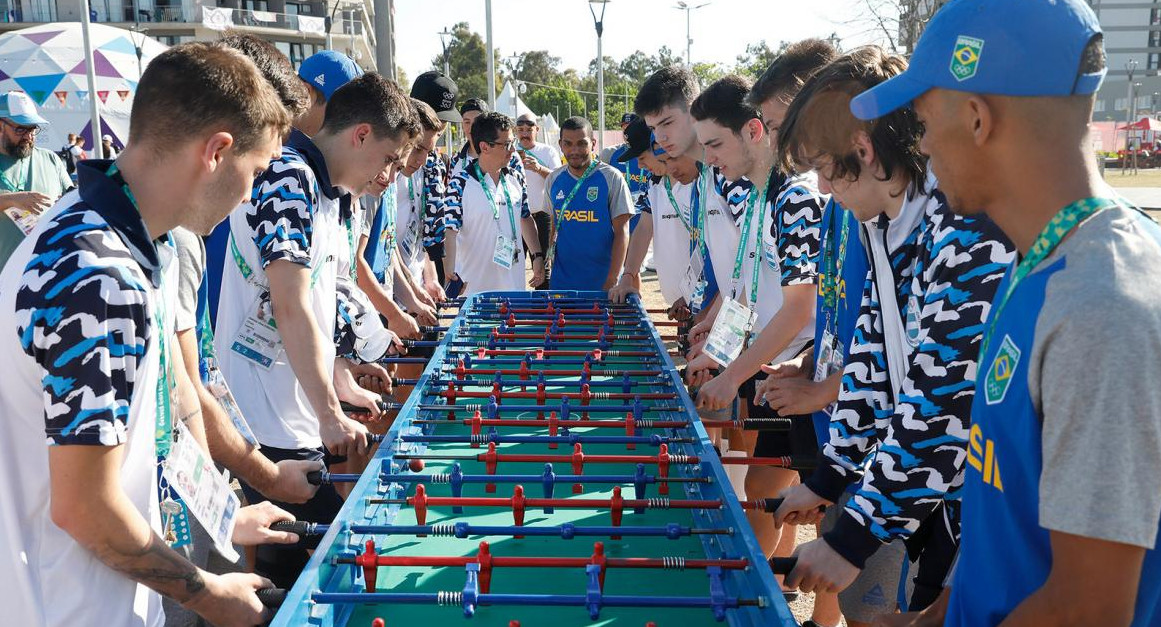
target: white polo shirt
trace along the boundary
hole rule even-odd
[[[217,317],[215,348],[223,375],[260,444],[286,449],[320,448],[319,421],[294,373],[283,348],[267,367],[232,349],[248,318],[253,315],[269,289],[264,267],[276,260],[287,260],[311,269],[310,304],[320,332],[328,340],[334,336],[336,321],[336,280],[340,258],[349,254],[345,225],[340,220],[339,192],[318,172],[320,156],[306,137],[296,132],[280,156],[256,182],[251,202],[243,205],[228,217],[233,244],[228,247],[222,275],[221,297]],[[327,340],[321,358],[329,376],[333,368],[335,345]],[[253,272],[249,280],[243,276],[242,265]],[[244,263],[237,263],[232,252],[236,249]]]
[[[89,165],[78,165],[84,196],[72,191],[50,210],[9,259],[0,278],[0,352],[4,357],[4,373],[0,381],[0,465],[9,479],[0,488],[0,586],[6,598],[2,622],[7,625],[99,625],[103,627],[160,626],[164,621],[160,595],[107,566],[52,521],[48,450],[54,446],[123,447],[118,480],[128,503],[159,533],[161,529],[158,501],[155,435],[162,337],[172,337],[177,304],[177,255],[168,242],[151,241],[139,214],[121,190],[124,183]]]
[[[401,261],[416,281],[422,281],[422,273],[426,258],[422,240],[424,228],[423,220],[426,203],[426,191],[424,185],[424,168],[420,168],[409,177],[398,172],[395,183],[395,188],[397,213],[395,222],[397,243]]]
[[[450,181],[445,202],[446,228],[457,232],[455,271],[466,284],[465,296],[485,291],[525,291],[525,265],[522,241],[521,218],[531,216],[526,202],[521,202],[521,190],[518,178],[508,169],[501,170],[499,184],[488,174],[483,177],[496,205],[496,212],[477,176],[478,169],[474,160],[465,168],[461,168]],[[505,268],[494,261],[497,239],[500,235],[514,239],[515,257],[510,268]],[[500,185],[506,186],[508,194],[507,199]]]
[[[668,304],[672,304],[682,297],[681,285],[690,266],[692,255],[690,251],[692,236],[686,225],[691,223],[691,212],[701,209],[692,205],[700,178],[685,185],[667,176],[658,181],[651,183],[640,207],[642,211],[651,215],[653,226],[653,241],[654,261],[662,294]],[[666,181],[671,185],[672,199],[666,185]],[[708,191],[713,192],[713,184],[708,182]],[[699,206],[702,190],[698,190]]]
[[[534,213],[549,211],[544,192],[547,175],[543,176],[525,169],[530,211]],[[561,155],[555,147],[547,144],[536,143],[532,149],[526,150],[517,144],[517,156],[525,152],[532,156],[541,165],[548,168],[550,172],[559,168],[562,164]]]

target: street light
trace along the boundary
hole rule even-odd
[[[448,46],[448,38],[454,37],[454,33],[446,27],[441,31],[437,33],[440,37],[443,54],[444,68],[444,75],[450,79],[450,60]],[[452,142],[450,124],[444,136],[446,153],[450,156],[452,152]]]
[[[513,111],[513,120],[519,117],[518,102],[518,95],[521,84],[516,75],[518,65],[522,59],[522,55],[518,54],[513,54],[506,58],[510,65],[511,69],[511,81],[513,89],[513,99],[512,103]]]
[[[683,0],[679,0],[674,8],[685,11],[687,20],[687,51],[686,58],[687,67],[692,69],[691,45],[692,45],[691,30],[691,15],[692,11],[699,9],[711,4],[711,2],[705,2],[696,6],[692,6]]]
[[[1128,78],[1127,89],[1126,115],[1125,130],[1126,137],[1125,150],[1125,158],[1122,164],[1122,174],[1127,168],[1129,156],[1131,149],[1131,142],[1129,126],[1133,122],[1132,118],[1133,98],[1133,78],[1138,62],[1134,59],[1130,59],[1125,66]]]
[[[594,126],[599,129],[598,140],[598,150],[604,150],[605,103],[603,99],[605,95],[602,46],[603,22],[605,11],[610,0],[588,0],[590,11],[593,17],[597,36],[597,58],[598,80],[598,109],[599,123]],[[596,14],[595,5],[601,6],[600,18]]]

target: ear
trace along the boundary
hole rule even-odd
[[[984,96],[972,95],[966,98],[965,107],[967,114],[967,121],[970,125],[968,129],[972,136],[974,144],[979,147],[986,143],[994,132],[995,124],[995,109]]]
[[[224,160],[224,152],[233,146],[234,140],[232,134],[224,131],[219,131],[210,136],[205,142],[202,147],[202,163],[208,172],[215,172]]]
[[[352,141],[354,145],[361,145],[372,138],[372,130],[369,124],[365,123],[361,123],[354,126],[352,130]]]
[[[854,151],[863,167],[870,168],[876,159],[875,150],[870,138],[866,131],[858,130],[852,142]]]
[[[759,142],[764,138],[766,133],[763,122],[757,118],[751,118],[746,124],[744,131],[745,135],[750,142],[755,143]]]

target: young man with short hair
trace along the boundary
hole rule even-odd
[[[525,170],[530,210],[536,223],[541,251],[546,251],[549,246],[549,238],[551,231],[552,215],[545,193],[547,177],[562,164],[562,158],[556,147],[536,141],[536,134],[539,129],[535,115],[524,113],[517,118],[516,127],[519,143],[517,150]],[[533,289],[541,289],[547,285],[539,285]]]
[[[272,584],[252,574],[213,575],[200,570],[172,550],[163,539],[157,483],[159,456],[170,443],[176,423],[196,419],[199,411],[182,368],[183,353],[174,337],[174,303],[177,291],[174,252],[167,233],[178,225],[205,235],[248,195],[252,179],[266,168],[290,122],[283,106],[251,62],[235,51],[214,44],[196,43],[172,47],[151,61],[137,88],[130,124],[130,143],[116,161],[89,161],[78,165],[81,187],[45,215],[0,274],[0,317],[7,332],[0,335],[8,371],[0,381],[0,445],[9,475],[22,477],[0,500],[0,585],[10,592],[4,618],[11,624],[159,625],[163,619],[160,593],[173,598],[216,625],[250,625],[270,618],[254,591]]]
[[[639,293],[639,286],[633,281],[651,243],[655,243],[658,280],[662,295],[669,307],[668,316],[689,325],[692,317],[716,296],[717,286],[710,268],[704,242],[700,236],[703,217],[702,205],[707,177],[701,177],[701,164],[689,156],[671,157],[652,141],[652,134],[643,118],[637,117],[626,130],[628,148],[621,153],[621,158],[639,159],[655,176],[645,195],[637,200],[637,209],[651,217],[635,229],[631,237],[621,277],[609,294],[613,302],[623,302],[630,293]],[[678,333],[682,336],[689,330],[685,328]]]
[[[459,112],[462,121],[461,125],[465,139],[465,143],[457,153],[452,156],[449,170],[453,177],[461,167],[465,165],[467,161],[478,158],[479,154],[471,139],[471,131],[474,120],[484,113],[491,112],[487,101],[479,98],[468,98],[460,107]]]
[[[628,187],[620,173],[614,168],[595,159],[592,153],[594,142],[592,125],[584,117],[574,116],[561,123],[559,144],[567,164],[555,170],[546,180],[546,205],[551,207],[553,224],[549,251],[552,255],[549,282],[552,290],[608,290],[614,285],[623,263],[628,244],[628,221],[635,211]]]
[[[900,623],[949,626],[1156,625],[1161,621],[1161,558],[1156,545],[1161,522],[1161,397],[1157,385],[1161,351],[1161,283],[1155,270],[1161,262],[1161,227],[1127,203],[1103,181],[1090,155],[1089,127],[1095,95],[1107,70],[1101,27],[1090,6],[1078,0],[1009,2],[969,0],[949,4],[932,19],[915,50],[910,69],[854,99],[850,109],[860,118],[890,117],[910,101],[925,132],[921,144],[954,210],[968,214],[984,213],[1013,240],[1021,258],[1008,266],[984,326],[970,429],[959,434],[967,440],[961,548],[946,609],[934,607],[923,618],[900,617]]]
[[[687,371],[687,381],[698,386],[697,406],[712,410],[726,408],[741,397],[750,417],[774,417],[768,408],[753,403],[761,366],[796,356],[811,339],[820,218],[825,200],[818,195],[812,175],[798,175],[776,165],[770,139],[758,109],[746,101],[751,85],[741,77],[731,75],[712,84],[690,105],[697,135],[705,150],[707,163],[717,168],[717,198],[711,200],[726,211],[707,216],[706,241],[719,286],[719,297],[704,322],[714,326],[707,340],[695,346]],[[814,437],[810,422],[797,422],[789,432],[760,431],[753,446],[754,456],[771,457],[796,454],[813,449]],[[793,470],[752,466],[747,473],[745,484],[747,498],[773,496],[798,476]],[[774,554],[780,535],[760,514],[750,517],[766,554]],[[716,377],[710,370],[722,367]]]
[[[1012,247],[990,221],[955,216],[918,151],[922,127],[911,110],[901,110],[874,122],[862,123],[848,112],[852,97],[904,70],[907,62],[876,47],[865,47],[844,56],[812,76],[789,108],[778,139],[782,159],[806,163],[819,173],[820,185],[862,222],[871,270],[863,290],[861,311],[820,465],[802,484],[789,488],[774,520],[801,524],[818,522],[820,506],[835,504],[852,483],[858,485],[831,528],[819,539],[799,547],[797,567],[785,579],[805,591],[842,591],[855,581],[870,557],[894,540],[906,541],[910,558],[919,561],[910,605],[923,608],[938,596],[958,540],[958,490],[962,477],[964,450],[981,329],[1004,269],[1012,258]]]
[[[488,112],[475,117],[472,126],[471,142],[480,158],[463,163],[450,182],[445,204],[448,235],[445,244],[445,275],[449,277],[448,296],[468,295],[491,290],[519,291],[525,288],[525,263],[520,237],[530,253],[533,269],[532,286],[541,283],[544,276],[544,254],[540,251],[535,222],[531,218],[527,200],[520,190],[520,182],[509,167],[515,151],[512,120],[503,114]]]
[[[336,287],[340,273],[349,274],[356,244],[342,200],[345,195],[361,189],[390,162],[397,162],[417,123],[408,99],[394,84],[377,74],[367,74],[348,83],[331,94],[322,128],[312,139],[301,133],[293,133],[282,154],[254,184],[251,203],[230,216],[229,256],[224,272],[215,344],[222,371],[266,456],[272,459],[322,459],[325,454],[340,456],[368,448],[366,428],[342,414],[340,399],[365,407],[373,419],[380,417],[376,396],[353,384],[348,361],[336,358],[333,338],[336,327]],[[302,548],[279,550],[263,547],[259,551],[257,568],[283,586],[291,584],[308,557]],[[306,505],[282,505],[298,517],[313,520],[330,520],[342,504],[332,487],[323,486]]]

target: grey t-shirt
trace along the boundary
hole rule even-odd
[[[5,154],[0,154],[0,193],[35,191],[48,196],[54,204],[73,185],[62,161],[54,152],[36,146],[31,155],[23,159],[17,159]],[[5,214],[0,211],[0,267],[2,267],[9,257],[24,239],[24,234],[16,224]],[[0,210],[7,208],[0,205]]]
[[[1075,535],[1153,548],[1161,515],[1161,267],[1161,227],[1132,210],[1117,207],[1103,211],[1079,226],[1039,268],[1045,268],[1064,255],[1066,265],[1050,277],[1036,327],[1028,373],[1030,396],[1043,419],[1039,517],[1042,527]]]
[[[205,249],[203,239],[185,228],[178,227],[169,232],[177,251],[179,267],[178,272],[178,305],[176,311],[176,331],[180,332],[195,328],[197,324],[197,297],[205,269]]]

